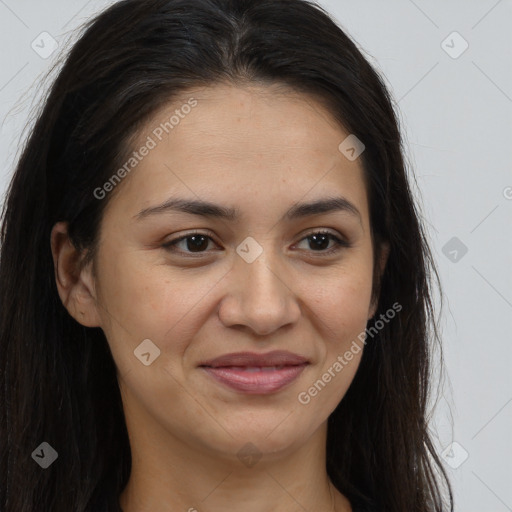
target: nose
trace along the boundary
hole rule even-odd
[[[246,329],[260,336],[269,335],[284,326],[296,323],[300,317],[301,311],[297,296],[293,289],[293,283],[289,282],[291,278],[269,255],[266,250],[251,264],[237,257],[230,272],[227,277],[227,291],[221,302],[218,312],[220,319],[224,326],[233,328]]]

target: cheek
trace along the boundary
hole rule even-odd
[[[348,335],[352,335],[357,331],[365,329],[370,307],[372,287],[372,271],[371,260],[365,262],[361,261],[356,265],[346,266],[329,279],[322,282],[322,287],[314,290],[310,300],[314,305],[316,315],[325,327],[328,337],[339,343],[345,340]]]
[[[324,417],[334,410],[347,391],[357,371],[362,355],[364,346],[362,334],[366,328],[370,304],[372,286],[371,259],[366,264],[350,266],[343,274],[338,274],[337,279],[326,285],[314,295],[315,315],[319,322],[319,328],[325,341],[324,351],[314,374],[298,396],[299,403],[314,412],[313,416]]]
[[[173,304],[168,302],[169,298],[165,293],[167,286],[162,278],[158,279],[155,272],[148,272],[146,268],[140,265],[134,254],[127,252],[119,252],[101,261],[98,276],[99,285],[98,292],[98,301],[104,322],[103,329],[107,338],[117,364],[121,366],[127,365],[131,367],[134,363],[133,352],[144,339],[151,339],[161,350],[160,341],[164,321],[168,330],[173,316],[180,315]],[[162,303],[167,304],[168,318],[162,318]],[[104,254],[108,254],[107,248],[104,248]]]
[[[104,319],[104,330],[118,365],[126,371],[141,366],[134,356],[134,351],[143,340],[150,339],[161,352],[156,363],[178,371],[185,352],[191,341],[212,312],[209,295],[222,276],[209,274],[199,278],[186,270],[173,272],[166,264],[150,262],[150,258],[139,252],[122,252],[107,261],[103,261],[98,279],[101,284],[101,312]]]

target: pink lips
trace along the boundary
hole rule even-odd
[[[229,354],[218,357],[200,364],[213,378],[229,387],[238,391],[250,394],[268,394],[279,390],[297,378],[309,363],[306,358],[286,351],[275,351],[264,354],[246,352]]]

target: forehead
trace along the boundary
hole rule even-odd
[[[163,107],[146,122],[133,145],[133,152],[145,146],[152,146],[122,184],[125,189],[121,194],[127,204],[143,208],[164,200],[174,192],[187,192],[189,197],[194,196],[225,203],[227,197],[241,199],[247,206],[255,200],[294,202],[309,194],[321,195],[332,194],[334,188],[347,195],[364,210],[366,197],[361,159],[350,161],[339,151],[339,145],[349,134],[338,124],[324,107],[312,97],[278,86],[236,86],[221,84],[215,86],[188,90]]]

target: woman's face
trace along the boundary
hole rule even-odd
[[[142,425],[145,432],[168,435],[174,444],[199,448],[204,452],[233,459],[249,442],[263,453],[284,453],[301,445],[321,427],[344,396],[356,372],[362,354],[353,344],[373,313],[371,301],[373,257],[367,197],[360,158],[348,159],[338,148],[349,134],[342,131],[314,99],[272,87],[237,87],[220,85],[191,91],[149,121],[132,149],[139,155],[124,169],[131,169],[110,199],[103,219],[94,285],[97,321],[105,333],[115,359],[128,423]],[[328,207],[323,209],[322,202],[335,199]]]

